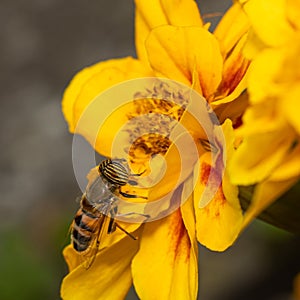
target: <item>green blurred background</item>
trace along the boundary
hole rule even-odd
[[[133,33],[133,16],[134,10],[132,1],[116,0],[94,0],[87,2],[76,0],[71,1],[43,0],[12,1],[2,0],[0,14],[1,29],[0,34],[1,89],[0,132],[1,143],[0,170],[0,300],[46,300],[59,299],[59,291],[60,283],[67,270],[61,254],[64,245],[69,242],[68,231],[69,225],[78,206],[75,200],[81,194],[73,173],[71,151],[72,137],[68,132],[66,124],[61,113],[60,102],[63,91],[71,77],[83,67],[104,59],[135,55]],[[299,238],[258,221],[247,230],[232,248],[221,254],[211,252],[200,246],[200,299],[209,300],[261,299],[284,300],[291,299],[293,279],[300,269],[299,258]],[[222,12],[230,5],[230,1],[206,1],[199,2],[202,13]],[[127,299],[137,299],[132,289]]]

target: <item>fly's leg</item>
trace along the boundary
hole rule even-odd
[[[136,195],[130,194],[123,192],[120,190],[119,192],[123,197],[128,198],[137,198],[148,199],[147,197]]]
[[[131,198],[137,198],[148,199],[148,197],[144,197],[144,196],[137,195],[125,193],[120,190],[119,191],[120,195],[124,196],[122,197]],[[143,216],[145,217],[145,221],[150,218],[150,215],[146,214],[137,213],[133,212],[128,212],[130,213],[120,214],[117,216],[131,216],[129,215]],[[115,215],[117,213],[116,211]]]
[[[111,216],[110,221],[108,227],[108,234],[109,234],[113,233],[116,229],[117,228],[118,228],[125,233],[134,240],[137,240],[137,237],[133,236],[132,234],[127,231],[122,227],[115,221],[114,216],[116,215],[117,211],[117,207],[114,207],[110,212]]]
[[[129,176],[132,177],[138,177],[142,175],[146,172],[146,168],[143,172],[137,173],[130,173]],[[133,186],[138,185],[138,184],[135,180],[131,180],[131,178],[128,182],[129,184]]]
[[[145,217],[145,221],[144,222],[151,217],[149,216],[151,215],[139,213],[133,212],[127,212],[129,213],[119,214],[118,213],[118,217],[128,216],[132,215],[141,216]]]
[[[127,231],[116,222],[113,223],[115,223],[115,227],[117,227],[122,231],[125,233],[134,240],[137,240],[137,237],[133,236],[132,234]]]
[[[111,215],[108,227],[108,234],[113,233],[116,229],[116,223],[114,218],[117,212],[117,206],[116,206],[110,210],[110,217]]]
[[[143,172],[139,173],[131,173],[130,176],[140,176],[146,172],[146,168]]]

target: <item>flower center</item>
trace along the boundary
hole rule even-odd
[[[129,135],[129,140],[130,148],[127,149],[130,157],[131,163],[145,164],[145,162],[155,155],[159,154],[164,155],[167,151],[171,144],[170,135],[172,131],[181,118],[188,103],[189,95],[188,90],[184,91],[180,85],[163,82],[158,80],[154,83],[152,88],[145,88],[145,90],[137,92],[134,96],[134,108],[132,112],[127,115],[130,124],[126,130]]]

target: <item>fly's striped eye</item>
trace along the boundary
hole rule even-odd
[[[100,163],[99,168],[99,172],[110,182],[119,186],[122,186],[127,184],[129,179],[129,175],[128,172],[124,166],[117,160],[115,160],[107,159]]]

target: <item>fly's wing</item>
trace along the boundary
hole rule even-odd
[[[97,176],[93,181],[89,182],[85,192],[87,198],[90,204],[95,204],[96,207],[97,205],[98,204],[103,203],[104,200],[112,197],[113,195],[109,188],[104,182],[101,176]]]
[[[80,254],[82,262],[83,267],[86,269],[90,268],[90,267],[93,263],[100,248],[101,238],[103,234],[104,228],[106,228],[107,219],[106,215],[102,214],[98,217],[98,218],[94,220],[95,223],[93,227],[93,233],[91,234],[91,238],[90,243],[86,250],[82,251]],[[89,226],[88,223],[87,226]]]
[[[79,228],[81,228],[81,236],[83,236],[83,244],[88,247],[80,253],[82,258],[82,262],[83,266],[87,269],[91,266],[94,261],[97,254],[101,247],[101,240],[103,236],[104,232],[107,232],[107,228],[111,222],[111,218],[107,216],[111,209],[111,205],[106,203],[106,205],[100,205],[99,210],[92,206],[87,206],[85,203],[85,208],[87,210],[82,216],[78,225]],[[84,238],[88,238],[85,242]]]

